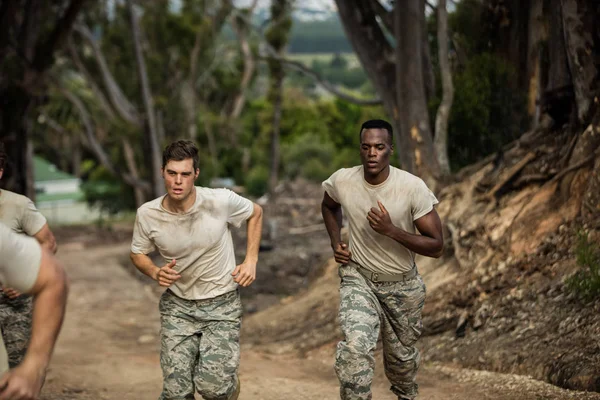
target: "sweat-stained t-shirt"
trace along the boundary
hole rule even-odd
[[[237,285],[231,275],[236,266],[233,242],[229,226],[239,226],[253,215],[253,202],[227,189],[216,189],[196,187],[196,199],[194,204],[185,214],[171,213],[162,206],[163,196],[142,205],[137,211],[131,248],[133,254],[148,254],[156,248],[167,263],[173,259],[177,260],[174,268],[182,277],[169,287],[174,294],[184,299],[195,300],[212,298],[236,289]]]
[[[372,185],[365,181],[362,165],[338,170],[321,185],[331,198],[342,206],[342,210],[348,222],[349,234],[349,249],[353,261],[371,271],[389,274],[403,273],[413,269],[415,254],[396,241],[373,230],[367,219],[367,214],[372,207],[379,210],[378,199],[387,210],[394,226],[413,234],[417,232],[414,221],[429,213],[438,202],[435,196],[421,179],[403,170],[390,166],[390,174],[384,182],[378,185]]]
[[[22,195],[5,190],[0,190],[0,222],[7,226],[16,233],[23,233],[29,236],[33,236],[38,233],[47,222],[45,217],[38,211],[32,201],[28,198]]]

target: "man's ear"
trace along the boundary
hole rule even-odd
[[[198,168],[196,168],[195,175],[195,179],[197,179],[199,175],[200,171],[200,169]]]
[[[1,180],[3,175],[4,169],[0,169],[0,178]]]

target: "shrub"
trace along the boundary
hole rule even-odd
[[[268,191],[269,172],[268,168],[262,165],[257,165],[252,168],[249,172],[246,178],[245,182],[245,186],[248,194],[257,197],[261,196]]]
[[[566,284],[569,290],[579,295],[586,300],[592,300],[600,295],[600,246],[596,243],[590,242],[587,232],[581,231],[578,234],[578,242],[575,250],[577,263],[581,269],[566,280]]]

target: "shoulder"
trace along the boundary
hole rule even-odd
[[[137,210],[136,214],[139,216],[145,216],[152,213],[153,211],[160,210],[160,206],[164,196],[161,196],[157,198],[149,201],[140,206]]]
[[[362,178],[362,166],[361,165],[348,168],[342,168],[338,170],[331,175],[331,179],[333,179],[338,183],[343,181],[354,180],[358,177],[358,178]]]
[[[216,188],[196,187],[197,195],[201,196],[204,199],[210,199],[210,198],[218,200],[224,200],[236,196],[240,196],[231,190],[226,188]]]
[[[0,201],[6,205],[12,205],[18,207],[24,207],[33,202],[29,198],[23,195],[9,191],[5,190],[1,190],[0,197]]]
[[[400,184],[404,187],[410,190],[410,191],[418,189],[424,189],[422,188],[428,189],[424,181],[419,177],[413,174],[401,169],[391,166],[391,170],[395,177],[396,183]]]

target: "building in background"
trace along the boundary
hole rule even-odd
[[[83,191],[81,189],[81,180],[73,175],[59,170],[56,166],[41,158],[36,156],[34,159],[34,182],[36,194],[36,206],[39,210],[47,219],[51,225],[64,224],[74,224],[94,222],[100,218],[100,213],[98,209],[92,208],[86,203]]]

